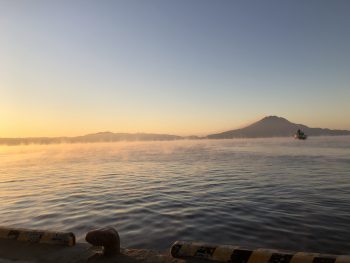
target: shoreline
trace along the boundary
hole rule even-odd
[[[130,263],[173,263],[200,262],[198,261],[186,261],[179,259],[172,258],[169,252],[144,249],[133,249],[121,248],[121,254],[110,256],[101,256],[98,248],[92,246],[87,243],[76,243],[75,246],[69,247],[57,245],[22,242],[14,240],[0,239],[0,263],[13,262],[23,263],[42,262],[52,263],[55,262],[80,263],[85,262],[107,262]]]
[[[16,146],[58,145],[83,145],[96,144],[127,143],[148,143],[161,142],[202,141],[218,141],[241,140],[252,140],[275,139],[283,139],[287,138],[294,139],[294,135],[277,135],[275,136],[239,136],[227,138],[223,137],[216,138],[208,137],[190,136],[181,138],[171,139],[130,139],[106,140],[84,141],[78,141],[61,139],[57,139],[53,137],[43,138],[36,137],[32,138],[0,138],[0,146],[7,146],[11,147]],[[318,135],[307,135],[307,138],[337,138],[350,137],[350,134],[322,134]]]
[[[102,251],[102,247],[96,247],[92,246],[87,243],[77,243],[72,246],[67,246],[54,244],[26,242],[10,239],[0,239],[0,263],[32,263],[36,262],[51,263],[57,262],[70,263],[80,263],[87,262],[96,263],[100,262],[113,263],[190,263],[228,262],[237,263],[270,263],[274,262],[297,263],[350,263],[350,255],[335,255],[312,253],[283,251],[271,249],[264,249],[248,250],[240,247],[227,245],[216,245],[197,242],[176,241],[169,251],[159,251],[147,249],[137,249],[121,248],[119,254],[107,255],[103,255]]]

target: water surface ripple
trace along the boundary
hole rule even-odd
[[[78,144],[15,146],[0,146],[0,225],[74,231],[81,240],[89,229],[108,225],[117,228],[122,239],[122,246],[142,248],[166,249],[176,239],[233,244],[254,248],[263,247],[316,252],[350,254],[350,137],[312,137],[306,141],[296,141],[290,138],[158,142]]]

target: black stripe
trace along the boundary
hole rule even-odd
[[[18,236],[19,238],[20,232],[21,231],[15,230],[10,230],[7,236],[9,239],[13,239],[17,240]]]
[[[208,258],[212,256],[216,248],[217,247],[200,247],[196,252],[194,256],[196,257],[203,258]]]
[[[177,257],[179,256],[179,252],[182,246],[183,245],[177,244],[175,245],[173,245],[171,249],[171,254],[173,257]]]
[[[27,234],[28,240],[29,242],[38,243],[42,237],[44,233],[42,232],[30,232]]]
[[[253,252],[249,250],[235,249],[232,254],[231,257],[231,262],[234,263],[247,263],[252,253]]]
[[[285,254],[273,253],[268,262],[269,263],[289,263],[293,256],[294,255],[289,254]]]

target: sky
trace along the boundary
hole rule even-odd
[[[166,133],[182,135],[203,135],[242,127],[269,115],[282,116],[293,122],[305,124],[309,126],[337,129],[350,129],[350,1],[344,0],[325,1],[321,0],[260,1],[152,0],[80,1],[0,0],[0,137],[63,136],[73,136],[104,131]]]

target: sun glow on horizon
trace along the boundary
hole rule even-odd
[[[92,1],[89,5],[79,0],[71,3],[4,1],[0,6],[0,137],[48,137],[77,136],[104,131],[131,133],[158,133],[180,135],[205,135],[244,127],[268,115],[275,115],[312,127],[350,130],[350,74],[350,35],[348,31],[350,27],[349,4],[343,1],[316,4],[307,2],[270,3],[257,1],[253,4],[242,1],[207,2],[199,5],[188,1],[160,2],[115,1],[102,4]]]

